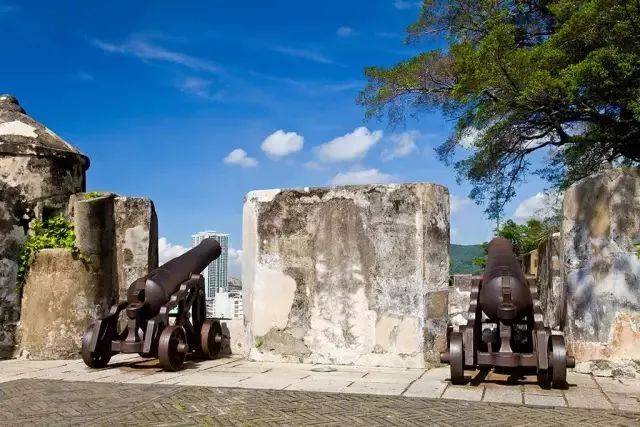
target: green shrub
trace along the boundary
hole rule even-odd
[[[104,193],[99,191],[93,191],[91,192],[85,193],[84,197],[86,201],[87,200],[94,199],[103,196]]]
[[[37,254],[41,249],[54,248],[66,248],[72,251],[75,257],[81,257],[80,252],[75,245],[75,235],[72,224],[62,216],[56,216],[43,221],[35,220],[31,223],[30,232],[25,242],[21,248],[18,261],[19,267],[17,284],[19,289],[22,287],[26,280],[31,266],[35,260]]]

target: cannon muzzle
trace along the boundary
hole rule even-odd
[[[480,291],[480,303],[485,314],[493,321],[513,322],[520,319],[531,311],[533,302],[526,278],[516,257],[511,243],[507,238],[496,237],[489,244],[487,258],[487,262],[482,281],[483,285]]]

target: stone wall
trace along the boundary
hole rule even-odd
[[[97,286],[102,275],[93,263],[74,258],[70,250],[64,249],[46,249],[39,252],[31,269],[24,287],[23,305],[19,330],[21,357],[37,359],[79,358],[81,336],[90,322],[103,313],[104,302],[111,297],[111,289],[103,289]]]
[[[570,187],[565,194],[561,235],[562,242],[563,274],[567,288],[567,330],[570,345],[578,361],[593,359],[640,359],[640,261],[634,244],[640,240],[640,171],[636,169],[616,169],[602,172],[584,179]]]
[[[34,219],[42,219],[65,212],[69,196],[85,189],[85,172],[89,165],[89,159],[49,129],[29,116],[14,97],[7,95],[0,95],[0,358],[10,357],[15,349],[15,329],[20,316],[20,306],[21,296],[16,283],[18,267],[17,262],[19,251],[26,238],[30,222]]]
[[[537,275],[537,281],[538,293],[541,305],[544,315],[544,321],[545,325],[555,330],[560,330],[564,329],[566,314],[566,289],[565,282],[562,276],[561,261],[561,244],[560,233],[555,233],[540,244],[536,251],[538,260]]]
[[[77,357],[80,351],[82,334],[91,321],[106,314],[111,306],[119,300],[125,300],[127,287],[135,278],[143,276],[157,266],[157,218],[151,200],[141,198],[121,197],[111,193],[105,193],[99,197],[88,197],[82,192],[71,197],[68,214],[73,223],[76,236],[76,245],[82,255],[80,259],[72,259],[70,252],[63,250],[46,250],[39,255],[29,274],[23,302],[23,312],[20,321],[20,335],[19,352],[22,357],[43,359]]]
[[[446,342],[449,253],[449,209],[447,188],[432,184],[356,186],[294,190],[272,190],[251,192],[246,197],[243,222],[243,281],[247,349],[250,359],[323,363],[421,367],[428,361],[436,361]]]
[[[115,286],[120,301],[125,301],[128,287],[134,281],[158,266],[158,222],[153,202],[145,198],[116,196],[114,200],[113,214],[114,218],[114,278],[117,282]]]
[[[29,156],[20,157],[5,155],[0,151],[0,358],[10,357],[15,345],[14,334],[16,325],[20,316],[20,295],[16,282],[18,268],[17,261],[20,248],[26,238],[30,221],[65,212],[69,195],[84,189],[84,166],[79,163],[68,162],[58,158],[41,158]]]
[[[451,276],[448,300],[448,312],[451,325],[455,327],[467,324],[467,316],[470,303],[470,299],[472,286],[472,280],[474,276],[470,274],[457,274]]]

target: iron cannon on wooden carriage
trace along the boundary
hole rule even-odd
[[[82,338],[82,357],[86,365],[93,368],[105,367],[115,353],[137,353],[143,357],[158,357],[162,369],[170,371],[180,370],[188,354],[200,357],[214,358],[218,356],[225,339],[219,319],[206,319],[206,308],[204,278],[200,273],[209,264],[221,255],[221,247],[215,239],[208,238],[192,249],[157,268],[144,277],[138,279],[129,286],[127,293],[127,301],[113,306],[108,315],[89,326]],[[123,310],[126,314],[126,326],[120,333],[118,330],[119,318]]]
[[[450,326],[448,330],[448,351],[441,354],[441,361],[450,365],[452,383],[464,383],[464,369],[489,369],[493,368],[505,370],[535,371],[540,384],[544,386],[563,387],[566,383],[566,369],[575,366],[575,359],[567,354],[564,335],[545,326],[534,280],[526,277],[514,253],[511,241],[500,237],[489,242],[486,267],[482,276],[473,279],[470,301],[467,317],[467,325],[459,327],[459,331]]]

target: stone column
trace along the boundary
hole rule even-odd
[[[114,198],[114,206],[113,210],[115,235],[114,246],[114,279],[116,283],[114,287],[117,292],[119,301],[125,301],[127,297],[127,289],[133,281],[148,274],[150,270],[157,268],[158,264],[158,222],[153,202],[149,199],[137,197],[123,197],[119,196]]]
[[[432,184],[407,184],[403,185],[377,185],[291,190],[271,190],[250,192],[245,199],[243,226],[243,284],[247,346],[251,359],[321,363],[422,367],[429,361],[435,361],[445,345],[449,258],[449,202],[447,188]]]
[[[108,193],[99,197],[87,199],[81,195],[74,197],[73,206],[73,221],[76,238],[76,246],[89,264],[97,271],[98,282],[94,285],[97,289],[98,300],[103,312],[106,313],[117,298],[117,291],[114,287],[113,272],[114,259],[113,250],[115,244],[114,221],[113,208],[115,195]]]
[[[577,361],[600,359],[640,359],[640,260],[635,245],[640,239],[640,169],[612,169],[588,177],[571,186],[566,192],[563,205],[562,240],[563,275],[567,285],[567,335]]]

